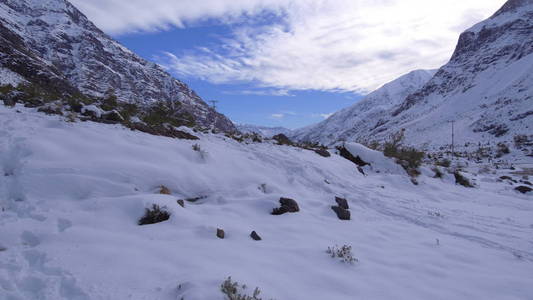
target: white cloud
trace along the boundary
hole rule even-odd
[[[271,116],[269,117],[277,119],[281,119],[285,117],[285,114],[281,113],[274,113],[276,114],[271,114]]]
[[[275,24],[261,26],[239,23],[234,26],[233,35],[220,40],[219,45],[208,48],[190,49],[186,54],[168,53],[159,61],[179,76],[187,76],[205,79],[215,83],[256,82],[259,86],[284,90],[302,90],[309,89],[335,91],[351,91],[365,93],[414,69],[425,68],[436,68],[444,64],[451,55],[460,32],[487,17],[503,4],[505,0],[454,0],[440,1],[418,0],[210,0],[199,1],[185,0],[178,1],[160,0],[155,5],[153,1],[135,0],[97,0],[89,1],[73,0],[106,31],[117,33],[134,30],[155,30],[172,26],[181,26],[211,18],[226,22],[253,18],[261,12],[272,11],[283,20]]]
[[[325,114],[320,114],[321,117],[325,119],[329,118],[332,114],[333,116],[333,113],[323,113]]]
[[[295,96],[289,92],[291,91],[289,91],[285,89],[258,89],[256,90],[244,90],[226,91],[222,92],[225,94],[234,95],[248,95],[267,96],[291,96],[289,97]]]

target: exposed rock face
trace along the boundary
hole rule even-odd
[[[332,144],[339,141],[382,142],[401,129],[405,128],[405,143],[426,148],[435,148],[448,145],[452,121],[455,126],[455,142],[459,144],[485,142],[511,142],[514,136],[528,134],[533,127],[533,114],[529,114],[533,97],[533,0],[508,0],[502,8],[491,17],[467,30],[461,34],[456,48],[449,62],[438,70],[433,76],[425,76],[419,71],[409,76],[404,76],[382,87],[351,107],[338,112],[322,123],[294,131],[289,137],[298,140]]]
[[[193,116],[197,125],[228,132],[237,130],[231,121],[211,108],[193,91],[185,84],[174,78],[154,63],[146,61],[124,47],[101,31],[78,10],[66,0],[5,0],[0,3],[0,68],[8,69],[30,82],[53,89],[60,95],[64,94],[75,95],[80,92],[91,97],[102,98],[113,93],[119,101],[136,104],[143,108],[160,101],[168,102],[180,107],[179,112],[187,112]]]

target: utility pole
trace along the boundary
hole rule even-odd
[[[216,109],[216,103],[220,102],[217,100],[210,100],[212,101],[208,101],[212,104],[212,107],[215,111]]]
[[[451,146],[452,152],[452,158],[455,157],[454,146],[454,121],[451,121],[452,125],[452,142]]]

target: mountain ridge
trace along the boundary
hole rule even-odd
[[[187,85],[173,77],[156,64],[145,60],[126,48],[99,29],[67,0],[50,0],[45,2],[34,0],[5,0],[0,6],[0,33],[5,46],[0,48],[3,55],[0,59],[1,66],[8,69],[42,85],[55,86],[59,90],[74,93],[78,91],[89,96],[99,98],[114,95],[118,101],[137,104],[145,107],[161,101],[181,104],[179,110],[193,115],[197,124],[208,128],[212,127],[224,131],[236,131],[233,123],[227,118],[210,107],[192,90]],[[38,70],[40,75],[32,75],[30,70]]]

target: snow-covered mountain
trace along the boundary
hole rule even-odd
[[[386,84],[377,90],[371,93],[357,103],[334,114],[322,122],[299,129],[295,130],[290,133],[291,138],[302,141],[312,141],[327,145],[340,141],[353,141],[366,138],[368,133],[376,127],[375,119],[379,122],[386,122],[380,119],[395,106],[399,104],[410,94],[421,88],[434,75],[435,71],[431,70],[418,70],[409,73],[391,82]]]
[[[0,83],[7,84],[15,79],[24,80],[54,89],[62,94],[66,92],[72,94],[78,91],[93,97],[103,97],[112,92],[121,101],[146,106],[158,101],[165,101],[180,104],[180,110],[191,114],[199,126],[212,127],[225,131],[233,131],[235,127],[231,121],[211,108],[193,91],[186,85],[173,77],[156,64],[146,61],[130,51],[101,31],[77,9],[66,0],[2,0],[0,4],[0,74],[6,74]]]
[[[246,124],[236,124],[237,129],[241,132],[244,133],[257,133],[269,138],[275,135],[280,134],[288,135],[293,131],[289,129],[284,127],[272,127],[256,125]]]
[[[461,34],[455,51],[449,62],[438,70],[435,75],[420,88],[406,96],[398,105],[384,109],[366,118],[363,122],[355,123],[348,116],[333,119],[343,125],[342,120],[348,120],[343,124],[347,127],[329,125],[333,121],[327,120],[320,124],[296,131],[295,137],[329,143],[339,139],[356,140],[385,140],[394,132],[405,129],[406,142],[422,146],[442,146],[450,143],[452,121],[455,126],[455,141],[460,144],[496,141],[512,141],[514,136],[521,134],[530,135],[533,128],[533,0],[509,0],[501,9],[488,19],[474,26]],[[342,111],[336,115],[350,114],[346,111],[352,111],[354,120],[359,120],[356,106]],[[372,101],[364,99],[367,104],[372,106]],[[336,134],[335,130],[340,130],[342,134]]]

